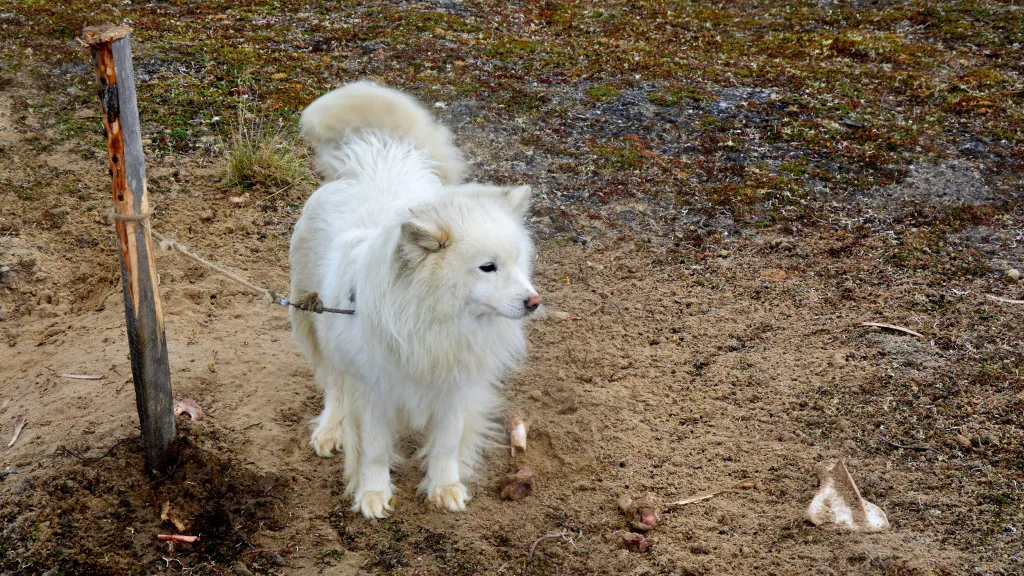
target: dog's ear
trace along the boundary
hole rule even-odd
[[[515,187],[502,189],[501,196],[513,213],[521,217],[525,217],[531,205],[532,193],[532,188],[528,185],[524,185]]]
[[[402,223],[400,234],[400,248],[404,254],[414,260],[420,258],[426,254],[441,251],[449,245],[451,238],[451,233],[449,228],[435,221],[417,217],[413,218]]]

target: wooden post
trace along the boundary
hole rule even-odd
[[[108,25],[84,29],[82,40],[91,47],[97,71],[108,149],[109,170],[112,180],[115,225],[120,244],[122,280],[126,322],[137,405],[145,449],[147,472],[151,474],[164,473],[173,462],[172,443],[176,435],[167,349],[153,248],[148,222],[149,206],[130,43],[130,28]]]

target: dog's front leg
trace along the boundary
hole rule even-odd
[[[448,411],[437,411],[430,420],[427,441],[424,449],[426,460],[426,475],[420,486],[420,491],[425,494],[426,500],[439,508],[451,511],[464,511],[470,498],[467,490],[460,480],[459,451],[464,429],[464,417],[461,413]]]
[[[359,510],[366,518],[385,518],[394,510],[391,504],[394,489],[390,479],[390,467],[393,457],[394,429],[392,417],[369,408],[363,411],[358,418],[359,453],[356,476],[357,484],[354,494],[353,510]]]

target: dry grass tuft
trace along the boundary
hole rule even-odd
[[[271,125],[265,120],[240,111],[237,123],[227,140],[227,149],[223,180],[224,185],[245,190],[257,190],[276,191],[313,180],[308,166],[303,147],[294,138],[290,129],[280,125]]]

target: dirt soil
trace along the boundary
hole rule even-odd
[[[903,65],[922,82],[951,53],[1003,78],[990,83],[993,110],[912,89],[858,94],[871,109],[932,110],[942,128],[887,140],[900,122],[875,116],[874,137],[855,136],[860,116],[824,140],[767,139],[824,118],[823,94],[799,90],[768,71],[727,81],[721,61],[671,80],[602,60],[601,69],[546,69],[519,76],[469,77],[462,92],[428,74],[431,58],[444,57],[449,71],[567,55],[564,28],[595,21],[590,40],[642,39],[643,26],[627,26],[629,6],[533,3],[509,7],[446,2],[378,4],[376,8],[155,3],[142,7],[94,7],[99,17],[127,17],[135,26],[154,228],[241,274],[285,292],[289,235],[311,182],[276,190],[252,189],[249,204],[235,206],[223,181],[223,136],[199,110],[235,107],[237,76],[203,92],[189,88],[149,97],[145,89],[246,57],[256,63],[239,74],[259,82],[290,68],[266,55],[294,49],[296,75],[334,58],[300,87],[271,85],[249,102],[286,128],[318,90],[369,74],[422,96],[454,130],[480,180],[532,183],[537,193],[531,224],[538,244],[535,284],[550,306],[529,325],[530,359],[507,381],[508,413],[525,415],[530,424],[526,454],[491,453],[464,515],[432,511],[414,493],[421,474],[410,459],[393,473],[399,492],[393,517],[373,522],[349,511],[338,458],[318,459],[308,445],[308,424],[322,401],[290,336],[287,314],[175,254],[160,254],[158,264],[175,398],[193,398],[206,412],[201,422],[179,417],[180,462],[164,477],[147,477],[139,441],[116,442],[138,434],[103,142],[87,56],[71,40],[85,21],[33,3],[0,7],[26,52],[0,63],[0,502],[0,574],[1024,574],[1024,342],[1024,306],[990,298],[1023,299],[1024,239],[1021,91],[1020,10],[979,1],[968,15],[948,6],[895,21],[911,23],[884,37],[886,3],[780,3],[808,36],[829,29],[838,64],[870,76],[865,67],[890,57],[870,43],[879,37],[932,46]],[[818,488],[817,464],[844,458],[864,497],[887,512],[891,530],[863,535],[808,523],[804,511]],[[617,507],[619,496],[653,493],[662,504],[749,479],[756,487],[661,511],[646,553],[622,546],[630,526]],[[745,21],[713,17],[714,7],[656,4],[672,18],[707,19],[715,33],[678,23],[688,42],[732,35]],[[173,34],[199,34],[231,23],[232,52],[183,57]],[[515,503],[499,498],[499,478],[525,465],[536,473],[534,493]],[[495,37],[487,16],[525,23],[524,37]],[[960,20],[997,35],[972,37],[989,55],[969,51]],[[417,59],[423,36],[401,37],[407,26],[442,37]],[[803,56],[744,42],[772,61]],[[167,532],[199,535],[195,544],[157,542]],[[866,321],[901,325],[922,335],[859,326]],[[28,419],[19,438],[7,448],[15,417]],[[370,39],[380,22],[393,23],[394,35]],[[455,24],[479,26],[484,46]],[[102,380],[69,379],[62,374],[104,375]],[[791,52],[804,44],[777,37]]]

